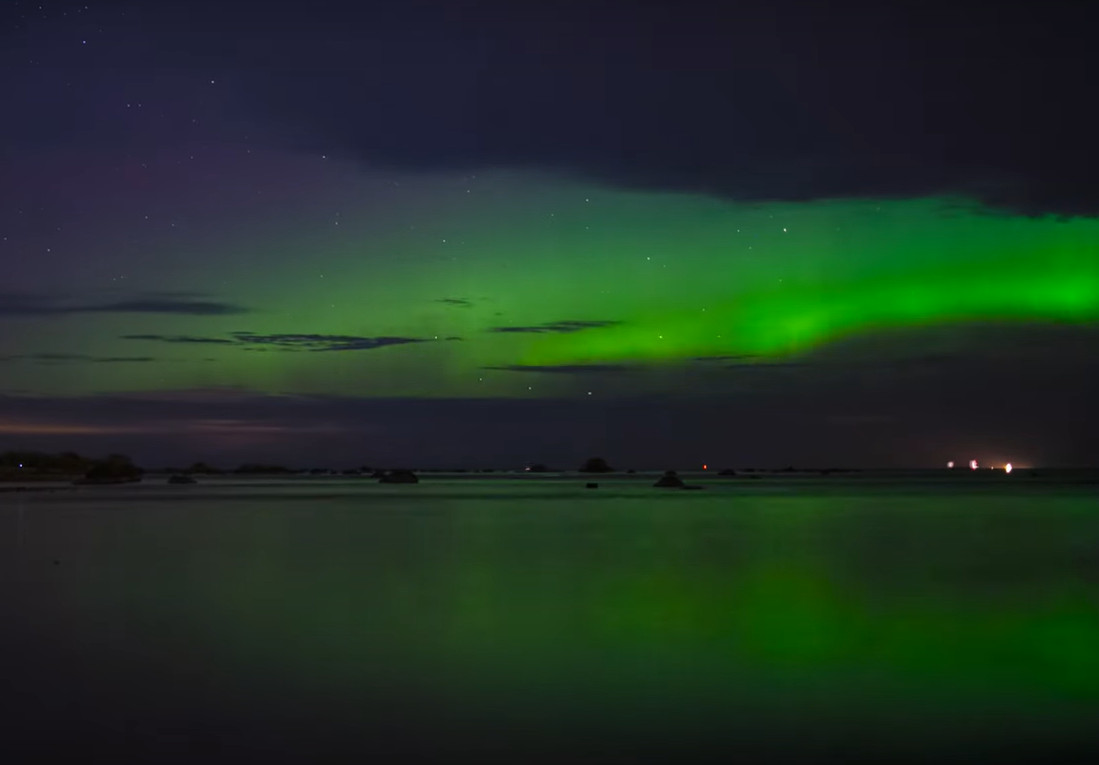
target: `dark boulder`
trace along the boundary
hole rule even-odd
[[[378,479],[379,483],[398,484],[413,484],[418,483],[419,479],[412,471],[399,469],[393,470],[387,472]]]
[[[580,467],[579,472],[586,473],[608,473],[613,472],[613,468],[609,466],[607,462],[601,458],[590,458]]]
[[[669,470],[664,473],[664,475],[653,484],[654,487],[667,488],[683,488],[686,486],[674,470]]]

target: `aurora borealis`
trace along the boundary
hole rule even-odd
[[[232,294],[231,306],[211,301],[210,316],[143,316],[140,333],[133,331],[133,311],[88,310],[101,330],[80,344],[86,352],[104,360],[154,357],[167,364],[103,368],[101,383],[129,391],[230,384],[269,392],[435,396],[523,396],[529,392],[525,376],[499,373],[508,367],[630,363],[642,369],[722,356],[762,362],[797,359],[846,338],[890,329],[1004,322],[1087,324],[1099,317],[1099,222],[992,217],[936,199],[884,203],[851,201],[749,206],[697,197],[615,192],[540,178],[464,179],[489,198],[447,200],[438,187],[454,186],[456,178],[424,181],[410,194],[442,197],[440,216],[421,233],[416,223],[374,222],[371,211],[335,211],[331,221],[291,221],[283,231],[250,243],[247,231],[228,231],[211,270],[198,243],[179,247],[176,292],[203,296]],[[84,393],[89,383],[26,364],[14,369],[15,379],[53,393]],[[163,271],[119,263],[109,270],[138,294],[158,292]],[[44,353],[71,353],[74,344],[51,341],[67,318],[32,315]],[[263,258],[263,270],[249,276],[247,264]],[[424,212],[409,205],[408,220],[420,220]],[[386,258],[371,259],[371,250],[384,250]],[[100,302],[109,306],[113,289]]]
[[[873,0],[5,0],[0,6],[0,647],[6,700],[0,762],[223,763],[260,762],[755,763],[1076,763],[1098,761],[1099,663],[1099,184],[1098,3]]]
[[[326,458],[342,461],[393,432],[396,411],[411,412],[395,453],[414,462],[496,461],[523,442],[524,458],[571,460],[592,450],[630,448],[629,461],[752,460],[743,443],[715,455],[723,439],[700,425],[645,434],[662,445],[650,454],[621,429],[622,410],[686,422],[695,406],[772,434],[760,460],[934,464],[967,448],[981,457],[1082,464],[1096,456],[1077,430],[1096,416],[1082,381],[1099,366],[1094,344],[1099,303],[1099,206],[1078,172],[1086,157],[1078,113],[1064,112],[1056,130],[1025,117],[1008,121],[993,82],[979,98],[969,90],[996,64],[1030,82],[1067,68],[1074,50],[1039,46],[1027,60],[1006,64],[1002,52],[1035,32],[1011,12],[978,57],[945,29],[903,18],[806,15],[820,23],[813,70],[805,67],[807,25],[773,26],[771,12],[747,3],[740,17],[680,19],[664,28],[649,5],[626,14],[538,10],[522,20],[494,3],[475,4],[460,18],[441,5],[419,16],[382,3],[357,10],[330,2],[309,15],[275,3],[263,18],[202,3],[153,11],[123,2],[89,6],[61,3],[13,13],[2,39],[5,83],[17,106],[6,127],[0,232],[0,432],[38,445],[68,434],[131,451],[200,456],[185,432],[200,432],[213,452],[241,454],[265,431],[273,454],[290,456],[301,443],[324,437]],[[881,42],[940,45],[943,60],[900,61]],[[1071,89],[1065,78],[1026,95],[1033,108]],[[922,103],[923,124],[885,124],[883,114],[910,115]],[[472,448],[455,434],[492,422]],[[859,34],[866,24],[882,24],[877,43]],[[1021,412],[991,425],[1008,400]],[[858,98],[872,91],[885,102],[876,107]],[[1038,427],[1030,413],[1052,407]],[[865,443],[897,438],[882,451]]]

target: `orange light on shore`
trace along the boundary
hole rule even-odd
[[[1012,464],[1010,462],[1005,465],[1004,469],[1007,474],[1009,474],[1012,472],[1013,468]]]
[[[978,461],[975,459],[969,461],[969,467],[973,470],[977,470],[979,466],[978,465]]]
[[[948,461],[947,465],[948,469],[952,469],[955,467],[955,463],[952,459],[951,461]]]
[[[705,464],[702,466],[703,470],[708,470],[708,466],[709,465]]]

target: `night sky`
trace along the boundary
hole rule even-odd
[[[0,448],[127,452],[144,464],[273,460],[293,464],[517,467],[534,460],[571,468],[595,454],[620,467],[942,466],[948,461],[1080,466],[1099,462],[1099,217],[1096,14],[1086,3],[990,4],[759,2],[205,2],[7,2],[0,14]]]

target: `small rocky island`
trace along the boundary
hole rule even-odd
[[[109,485],[141,482],[144,470],[133,463],[130,458],[123,455],[111,455],[104,460],[97,462],[80,478],[73,482],[80,485]]]

